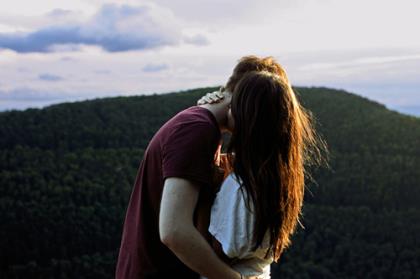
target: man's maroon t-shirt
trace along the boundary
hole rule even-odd
[[[178,275],[182,278],[198,278],[199,276],[182,263],[160,240],[159,233],[159,213],[161,197],[165,178],[172,177],[178,177],[187,179],[202,187],[211,187],[213,172],[213,161],[221,136],[219,128],[214,115],[206,109],[201,107],[191,107],[179,113],[171,119],[155,134],[146,150],[138,171],[134,187],[127,210],[116,272],[116,279],[153,278],[171,278]]]

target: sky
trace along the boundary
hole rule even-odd
[[[246,55],[273,56],[286,70],[294,86],[322,86],[347,90],[381,103],[394,110],[409,114],[420,116],[420,35],[418,37],[420,0],[229,0],[153,0],[138,1],[126,0],[113,1],[95,0],[36,0],[0,0],[0,105],[0,110],[21,109],[44,106],[55,103],[113,96],[122,96],[172,92],[200,87],[223,85],[239,58]]]

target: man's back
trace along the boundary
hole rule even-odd
[[[216,120],[209,110],[199,107],[192,107],[179,113],[165,124],[156,134],[150,142],[140,166],[127,210],[116,273],[116,278],[164,278],[180,275],[184,278],[198,278],[198,274],[187,268],[166,246],[161,243],[159,235],[159,210],[164,181],[167,177],[178,177],[190,180],[201,187],[211,187],[213,158],[220,140],[220,132]]]

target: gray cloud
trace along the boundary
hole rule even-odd
[[[61,94],[56,92],[52,93],[37,90],[32,88],[28,88],[24,87],[5,91],[0,90],[0,111],[10,110],[15,109],[40,108],[54,103],[59,103],[64,101],[77,100],[78,96],[67,96],[67,94]]]
[[[41,80],[48,81],[56,82],[54,81],[59,81],[63,80],[63,78],[57,75],[45,73],[43,74],[41,74],[37,77]]]
[[[198,35],[190,36],[185,36],[184,39],[185,42],[190,44],[199,45],[208,45],[210,43],[208,39],[204,36],[200,34],[196,34]]]
[[[30,102],[51,101],[56,100],[61,98],[59,96],[55,96],[50,93],[42,92],[38,90],[30,88],[24,87],[20,88],[18,88],[10,90],[4,91],[0,90],[0,101],[4,102],[7,101],[25,101]]]
[[[142,70],[145,72],[157,72],[165,70],[169,68],[170,67],[166,64],[146,64],[148,65],[144,66]]]
[[[15,109],[38,108],[44,107],[48,105],[64,102],[69,102],[85,100],[96,97],[101,97],[114,96],[121,95],[121,93],[111,92],[80,92],[76,93],[55,91],[49,91],[41,90],[33,88],[25,87],[22,87],[9,90],[0,90],[0,111]]]
[[[28,73],[31,71],[26,67],[18,67],[17,70],[19,73]]]
[[[154,5],[133,6],[125,5],[106,4],[89,20],[83,23],[65,24],[41,28],[32,32],[26,33],[19,32],[13,33],[0,33],[0,48],[8,48],[20,53],[37,52],[49,52],[65,50],[77,50],[79,45],[89,45],[100,46],[105,50],[111,52],[152,49],[164,46],[176,45],[182,42],[198,45],[208,44],[207,39],[202,35],[197,35],[187,39],[183,37],[180,26],[171,13]],[[67,16],[71,11],[63,10],[54,10],[49,15],[54,17]],[[70,45],[70,48],[63,47],[63,45]]]
[[[111,71],[110,70],[106,70],[102,69],[103,70],[99,69],[101,70],[95,70],[94,73],[100,75],[106,75],[111,74]]]
[[[66,61],[64,62],[71,61],[76,61],[76,59],[72,57],[66,56],[63,57],[62,58],[61,56],[60,61]]]
[[[222,29],[226,29],[243,24],[250,24],[257,25],[266,20],[273,17],[279,18],[287,16],[294,11],[301,11],[301,7],[303,7],[310,1],[306,0],[266,0],[262,2],[251,0],[202,0],[198,1],[184,0],[153,0],[153,2],[159,5],[164,6],[170,9],[179,17],[189,22],[189,24],[197,28],[211,29],[216,32]],[[281,33],[283,33],[283,28]]]
[[[54,17],[60,17],[67,16],[73,14],[73,11],[64,9],[55,9],[53,10],[48,13],[47,12],[47,16]]]

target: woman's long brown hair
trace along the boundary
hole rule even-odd
[[[326,149],[325,143],[319,138],[314,129],[311,116],[300,104],[283,70],[282,76],[276,74],[275,68],[272,72],[262,71],[252,71],[241,73],[241,78],[226,87],[234,85],[231,106],[231,110],[235,126],[228,148],[228,159],[232,170],[241,182],[241,189],[247,193],[248,205],[251,199],[256,217],[255,236],[256,244],[255,248],[262,244],[265,234],[269,231],[271,252],[276,262],[283,251],[291,242],[290,238],[300,220],[301,210],[304,196],[305,172],[305,166],[316,162],[320,164],[322,147]]]

